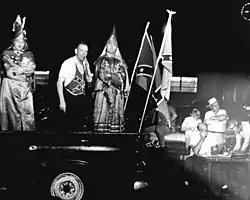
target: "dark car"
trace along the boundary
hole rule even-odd
[[[2,160],[0,168],[1,176],[0,184],[2,189],[0,192],[0,199],[13,199],[17,198],[24,199],[37,199],[86,200],[103,198],[104,199],[127,199],[135,196],[134,184],[143,181],[143,168],[145,167],[138,150],[139,146],[138,135],[134,133],[114,134],[73,133],[57,133],[53,132],[45,133],[34,132],[30,133],[25,132],[17,133],[5,132],[1,134],[1,148]]]

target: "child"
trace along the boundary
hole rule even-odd
[[[195,136],[199,136],[199,132],[197,128],[198,124],[202,123],[202,120],[200,118],[200,111],[197,109],[193,109],[191,113],[191,116],[185,118],[182,124],[181,129],[183,131],[185,131],[186,145],[186,149],[188,149],[190,145],[191,140],[191,136],[193,139]]]

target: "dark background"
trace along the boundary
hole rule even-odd
[[[177,11],[172,20],[173,38],[174,75],[190,76],[202,72],[212,71],[229,72],[249,72],[248,66],[250,62],[249,54],[250,38],[250,23],[242,18],[240,12],[242,6],[248,1],[242,0],[234,0],[206,1],[202,3],[199,1],[168,0],[161,3],[155,2],[142,3],[117,1],[104,2],[68,1],[64,3],[44,2],[33,2],[33,4],[27,3],[23,1],[15,2],[11,2],[1,7],[0,18],[1,27],[0,48],[1,51],[8,47],[12,38],[12,24],[18,14],[27,17],[26,26],[29,48],[34,52],[38,70],[50,70],[55,71],[59,70],[61,63],[67,58],[73,55],[76,44],[81,40],[86,41],[89,45],[89,60],[92,64],[95,59],[99,56],[107,40],[110,35],[114,24],[116,25],[119,47],[126,62],[129,66],[129,73],[131,73],[138,53],[142,37],[147,21],[151,22],[148,32],[152,35],[158,55],[163,35],[163,28],[167,21],[168,17],[167,8]]]
[[[227,84],[232,82],[232,78],[236,75],[245,79],[250,75],[250,23],[241,17],[241,7],[249,1],[243,0],[197,1],[167,0],[161,3],[150,1],[146,2],[112,1],[83,1],[47,2],[39,2],[35,1],[31,4],[24,1],[6,3],[1,7],[0,18],[1,29],[0,36],[0,51],[6,49],[10,44],[13,37],[11,30],[17,14],[27,17],[25,27],[27,34],[30,50],[34,53],[38,70],[50,70],[50,86],[37,91],[37,110],[48,105],[43,99],[47,99],[53,108],[58,108],[58,98],[56,90],[56,81],[61,64],[66,59],[74,55],[74,49],[80,40],[85,40],[89,45],[88,59],[91,65],[91,70],[95,69],[93,63],[101,53],[115,25],[120,50],[124,59],[128,66],[130,77],[138,54],[146,23],[151,22],[148,32],[153,38],[157,56],[163,39],[163,30],[168,18],[167,8],[178,12],[173,16],[172,25],[173,61],[173,76],[199,76],[199,94],[185,94],[185,98],[173,93],[171,97],[178,105],[183,104],[182,100],[188,103],[197,98],[206,100],[212,96],[221,99],[221,91],[219,87],[223,83]],[[227,79],[224,79],[224,75],[229,75]],[[48,98],[41,96],[46,93]]]

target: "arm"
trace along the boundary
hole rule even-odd
[[[181,131],[187,131],[187,118],[185,118],[181,126]]]
[[[223,121],[227,120],[228,118],[227,114],[221,114],[223,115],[218,115],[213,117],[212,119],[220,122]]]
[[[4,63],[4,64],[6,75],[8,78],[19,81],[25,81],[23,82],[27,81],[26,78],[26,76],[22,73],[20,72],[20,68],[19,66],[15,64],[11,65],[8,64],[10,63]]]
[[[177,117],[178,115],[176,113],[174,108],[171,109],[172,113],[172,116],[171,121],[174,121]]]
[[[219,116],[214,116],[208,119],[204,119],[204,123],[208,124],[206,125],[214,124],[219,122],[224,121],[228,119],[227,115],[217,115]]]
[[[240,150],[241,146],[241,141],[242,137],[238,134],[236,136],[236,143],[233,149],[233,151],[235,151]]]
[[[218,122],[212,115],[212,117],[208,115],[210,114],[206,113],[204,119],[204,123],[206,123],[208,125],[218,123]]]
[[[219,112],[221,113],[218,115],[216,115],[210,118],[209,121],[210,119],[212,123],[215,123],[227,120],[228,118],[228,116],[226,110],[220,110]]]
[[[250,135],[249,134],[244,137],[244,141],[241,148],[242,151],[246,151],[247,147],[249,146],[250,140]]]
[[[188,117],[186,117],[183,122],[182,124],[182,128],[181,128],[184,132],[185,130],[185,146],[188,151],[190,146],[191,147],[193,151],[193,147],[197,145],[198,143],[198,142],[195,135],[191,134],[190,130],[189,132],[188,130],[189,130],[187,126],[188,122]],[[199,136],[199,138],[198,141],[200,138]]]
[[[122,86],[125,81],[126,77],[125,67],[122,63],[122,62],[115,64],[119,66],[115,66],[119,69],[118,70],[114,70],[114,71],[111,75],[111,81],[112,85],[118,89],[123,90],[123,87]]]
[[[198,141],[197,145],[193,146],[190,147],[192,148],[194,153],[197,155],[198,155],[202,145],[205,139],[206,138],[201,136],[199,142]]]
[[[188,120],[186,117],[183,122],[181,127],[181,131],[188,131],[189,130],[194,131],[197,130],[193,127],[188,126]]]
[[[86,62],[84,66],[85,66],[85,76],[88,83],[91,83],[92,82],[93,74],[91,72],[89,64],[87,60],[84,62]]]
[[[9,63],[5,62],[4,63],[4,68],[7,76],[12,79],[15,79],[15,75],[16,71],[15,67],[12,67]]]
[[[36,66],[33,53],[29,52],[26,52],[24,56],[25,56],[30,60],[27,64],[27,65],[20,67],[18,70],[19,73],[22,74],[30,75],[34,73]]]
[[[3,61],[6,74],[9,78],[14,79],[19,67],[20,66],[15,63],[14,62],[10,57],[8,54],[8,52],[4,52],[3,55]]]
[[[36,66],[34,62],[32,61],[31,61],[25,66],[23,66],[18,69],[18,73],[21,74],[30,75],[34,73]]]
[[[188,149],[190,145],[190,135],[186,135],[185,133],[185,145],[186,149]]]
[[[97,70],[97,75],[100,80],[108,85],[110,85],[111,77],[111,72],[108,66],[109,64],[107,60],[103,59],[100,63],[99,67],[98,65],[96,66]]]
[[[61,77],[59,77],[57,83],[57,90],[59,98],[60,106],[59,104],[60,109],[64,111],[65,113],[66,109],[66,105],[63,92],[63,86],[65,79]]]
[[[206,123],[208,125],[218,123],[218,121],[214,119],[210,118],[212,119],[207,119],[205,120],[204,118],[204,123]]]

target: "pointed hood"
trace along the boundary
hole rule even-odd
[[[115,54],[115,58],[119,59],[120,61],[121,59],[121,63],[122,61],[125,67],[126,77],[127,77],[126,79],[126,83],[124,91],[126,92],[129,91],[129,81],[127,69],[127,66],[123,58],[122,57],[122,56],[119,49],[118,44],[116,33],[115,25],[114,24],[113,30],[108,40],[107,41],[105,46],[100,56],[100,57],[105,55],[106,53],[107,44],[112,43],[116,44],[117,48]]]
[[[113,43],[117,45],[117,49],[115,55],[115,57],[123,62],[127,69],[127,66],[124,60],[123,59],[119,49],[117,39],[115,26],[114,24],[113,30],[108,40],[107,41],[105,46],[100,56],[102,56],[106,54],[106,47],[108,43]]]
[[[24,31],[25,20],[26,22],[26,17],[24,17],[21,21],[21,18],[19,14],[13,24],[12,31],[14,34],[14,36],[12,40],[11,39],[12,43],[7,49],[12,49],[14,45],[14,41],[19,40],[24,40],[25,44],[23,50],[24,51],[26,51],[28,48],[26,33],[25,29]]]
[[[14,23],[13,24],[12,32],[14,32],[14,36],[13,40],[27,40],[26,33],[26,31],[24,29],[26,18],[27,17],[23,17],[23,19],[21,19],[20,15],[18,15]]]

